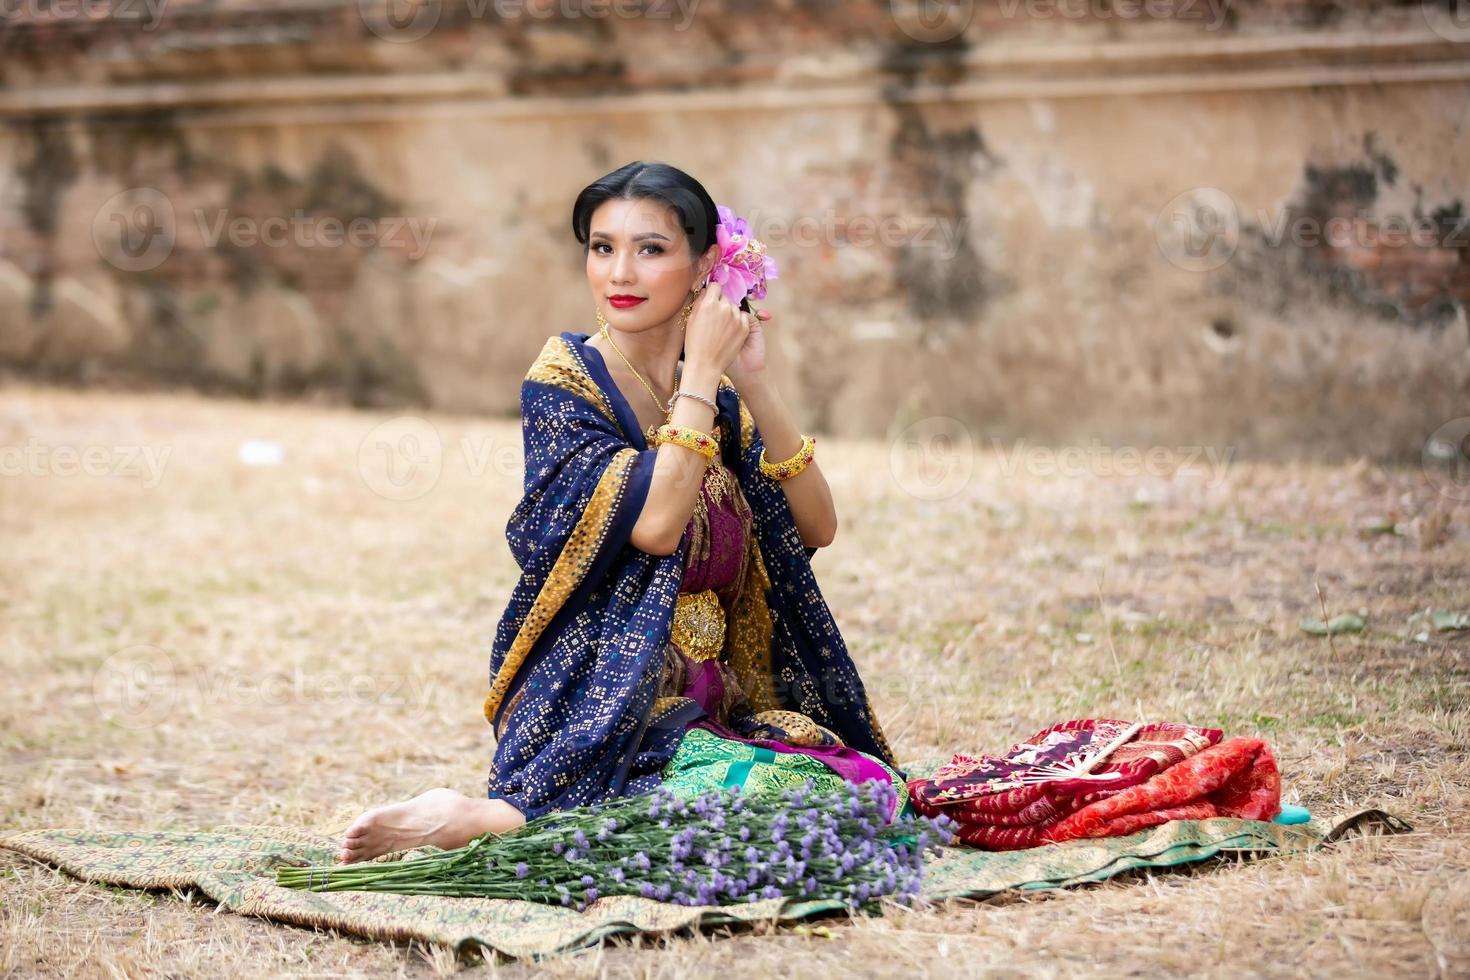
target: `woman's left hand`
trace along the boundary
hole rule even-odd
[[[772,317],[768,311],[760,310],[752,321],[745,343],[727,369],[726,374],[738,390],[747,382],[764,376],[766,369],[766,348],[762,325]]]

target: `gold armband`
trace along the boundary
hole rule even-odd
[[[658,427],[655,436],[655,445],[670,443],[687,447],[701,454],[708,460],[713,459],[720,449],[714,437],[696,428],[667,423]]]
[[[785,480],[802,472],[814,457],[815,436],[802,434],[802,447],[790,459],[774,464],[768,462],[764,446],[760,454],[759,469],[765,475],[776,480]]]

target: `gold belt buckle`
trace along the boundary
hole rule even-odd
[[[726,626],[724,610],[716,593],[712,588],[698,592],[677,594],[672,629],[672,639],[689,659],[698,662],[718,658],[723,647]]]

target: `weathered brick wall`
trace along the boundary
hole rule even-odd
[[[519,377],[548,332],[593,328],[580,251],[567,228],[572,197],[587,180],[632,159],[664,159],[687,169],[755,225],[783,268],[770,298],[789,398],[817,432],[882,434],[920,417],[949,416],[975,435],[1233,445],[1244,451],[1413,457],[1440,422],[1470,413],[1470,231],[1464,210],[1470,171],[1470,30],[1447,4],[1185,3],[1130,17],[1122,4],[995,0],[953,5],[954,21],[917,22],[904,4],[814,1],[623,6],[624,15],[566,17],[566,2],[428,4],[390,12],[363,4],[240,5],[116,0],[109,18],[36,10],[0,34],[0,366],[63,380],[185,383],[260,396],[313,390],[354,402],[514,413]]]

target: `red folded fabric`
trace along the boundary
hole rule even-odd
[[[1042,837],[1047,841],[1120,836],[1173,819],[1204,819],[1223,816],[1266,821],[1280,814],[1280,773],[1268,744],[1257,738],[1233,737],[1169,768],[1141,783],[1081,808],[1050,828]]]
[[[1011,850],[1079,837],[1118,836],[1171,819],[1196,819],[1224,815],[1267,820],[1279,813],[1279,773],[1266,745],[1258,740],[1234,739],[1222,744],[1222,731],[1170,723],[1147,724],[1092,771],[1104,779],[1054,778],[1023,785],[1021,779],[1045,775],[1048,766],[1074,766],[1123,733],[1132,723],[1108,719],[1082,719],[1055,725],[1014,746],[1005,757],[986,756],[978,760],[959,754],[931,778],[912,780],[908,784],[915,809],[931,817],[943,813],[956,821],[959,841],[990,850]],[[1157,782],[1187,763],[1197,763],[1169,779]]]

